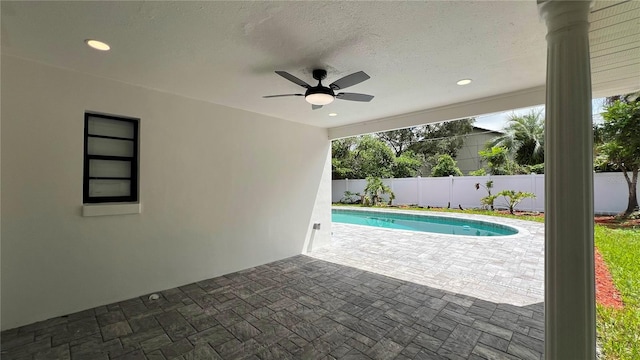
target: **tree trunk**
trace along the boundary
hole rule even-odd
[[[628,186],[629,194],[628,199],[628,203],[627,208],[624,213],[624,216],[627,216],[640,209],[639,208],[637,197],[637,185],[638,175],[639,169],[635,168],[637,169],[632,169],[632,175],[630,179],[628,175],[623,169],[623,173]]]

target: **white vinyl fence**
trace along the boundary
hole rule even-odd
[[[396,197],[393,203],[397,205],[404,205],[415,204],[420,206],[447,207],[449,203],[452,208],[456,208],[460,205],[464,208],[477,208],[481,207],[480,199],[488,194],[483,187],[476,191],[475,184],[479,183],[483,185],[489,180],[493,180],[492,194],[496,194],[502,190],[512,190],[536,193],[536,198],[523,200],[515,209],[529,211],[544,211],[544,174],[532,174],[530,175],[484,176],[441,177],[383,179],[383,182],[391,188]],[[622,173],[594,173],[594,209],[596,214],[618,214],[626,209],[628,198],[628,187]],[[332,202],[338,202],[344,198],[345,190],[354,193],[363,193],[366,185],[366,180],[332,180]],[[506,208],[504,199],[498,198],[495,202],[497,208]]]

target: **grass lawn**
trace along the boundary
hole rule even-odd
[[[595,244],[609,268],[615,285],[622,296],[625,308],[617,310],[597,305],[597,334],[604,354],[604,358],[608,360],[640,360],[640,229],[614,229],[599,225],[595,225]],[[401,209],[429,211],[452,212],[507,217],[539,222],[544,222],[544,216],[512,215],[483,210],[431,209],[406,207]]]
[[[640,230],[633,230],[611,229],[596,225],[595,232],[595,243],[609,267],[614,283],[622,295],[624,305],[623,309],[617,310],[597,305],[597,330],[606,359],[640,359]]]

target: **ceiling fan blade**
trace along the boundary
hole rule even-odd
[[[263,96],[263,98],[270,98],[281,97],[298,96],[305,96],[302,94],[282,94],[280,95],[273,95]]]
[[[366,94],[354,93],[340,93],[336,95],[337,99],[353,101],[363,102],[367,102],[371,101],[374,97],[374,96]]]
[[[371,77],[362,71],[360,71],[349,75],[337,80],[328,86],[334,90],[337,90],[346,88],[355,85],[364,81]]]
[[[305,88],[310,88],[311,86],[304,81],[284,71],[275,71],[275,73],[296,84]]]

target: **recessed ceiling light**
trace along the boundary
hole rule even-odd
[[[461,85],[461,86],[470,84],[473,81],[470,79],[462,79],[457,82],[457,85]]]
[[[107,51],[110,50],[110,46],[107,44],[103,42],[97,40],[89,39],[88,39],[84,41],[87,45],[97,50],[103,51]]]
[[[337,113],[330,113],[328,114],[330,117],[334,117],[338,115]]]

